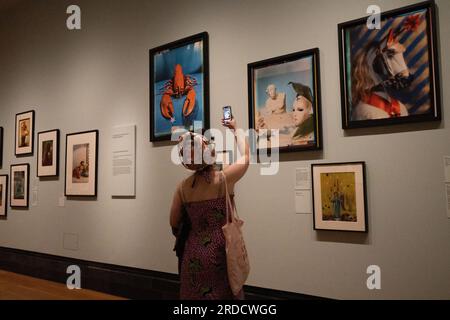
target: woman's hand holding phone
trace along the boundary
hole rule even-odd
[[[222,125],[232,130],[235,130],[236,128],[236,121],[235,121],[233,116],[232,115],[232,110],[231,106],[226,106],[224,107],[223,108],[223,114]]]
[[[222,125],[234,131],[235,129],[236,131],[236,122],[235,118],[230,119],[232,120],[226,120],[222,119]]]

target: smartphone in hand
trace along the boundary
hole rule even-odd
[[[223,120],[226,122],[231,121],[233,117],[232,114],[232,110],[231,106],[224,106],[223,109]]]

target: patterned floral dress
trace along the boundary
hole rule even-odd
[[[195,202],[185,203],[186,211],[191,223],[191,229],[185,247],[182,261],[180,278],[181,282],[180,297],[183,300],[222,300],[243,299],[244,295],[242,291],[238,296],[233,296],[228,280],[227,272],[225,246],[225,241],[222,228],[226,221],[226,204],[225,197],[220,198]]]

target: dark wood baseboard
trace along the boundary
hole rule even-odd
[[[154,271],[83,260],[10,248],[0,247],[0,269],[12,272],[61,283],[65,283],[69,275],[66,272],[68,266],[73,265],[79,266],[81,270],[81,288],[89,289],[131,299],[148,300],[177,300],[179,296],[179,277],[175,274]],[[317,300],[322,298],[295,293],[262,288],[246,285],[245,290],[247,300]]]

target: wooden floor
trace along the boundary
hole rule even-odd
[[[69,290],[65,284],[58,283],[34,278],[0,270],[0,300],[122,300],[122,298],[84,289],[76,290]]]

